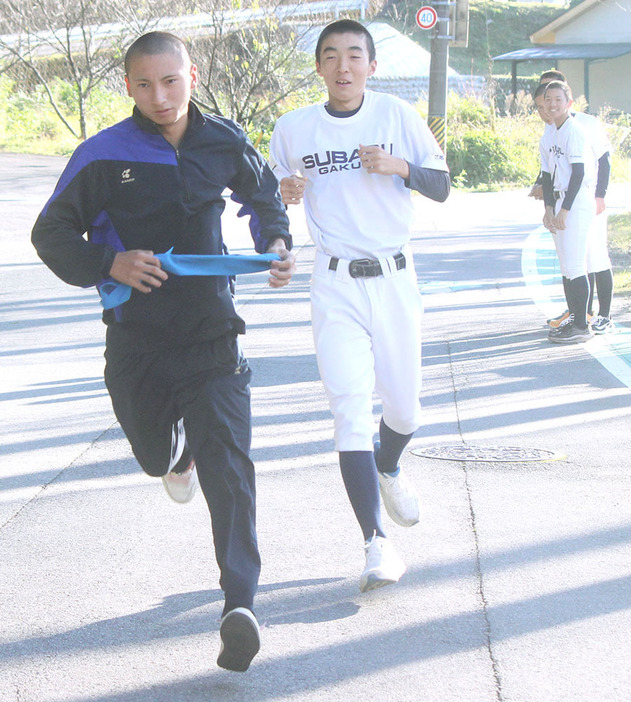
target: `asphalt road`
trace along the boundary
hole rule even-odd
[[[361,596],[357,587],[364,556],[359,531],[345,496],[332,445],[332,425],[314,359],[309,326],[308,291],[312,251],[299,210],[293,213],[299,269],[289,289],[272,291],[260,275],[243,276],[239,284],[239,309],[249,326],[244,345],[253,367],[254,458],[258,471],[258,529],[264,568],[256,610],[262,625],[263,649],[245,675],[216,668],[221,603],[205,505],[201,497],[182,507],[168,500],[160,484],[141,473],[114,418],[102,380],[103,329],[96,292],[65,287],[39,262],[29,242],[29,231],[63,164],[61,159],[0,154],[0,217],[4,257],[0,264],[1,402],[0,443],[0,698],[1,702],[350,701],[387,699],[396,702],[567,702],[623,701],[630,697],[631,566],[630,389],[582,346],[563,347],[547,343],[543,317],[522,277],[522,248],[540,221],[539,206],[521,192],[453,195],[443,206],[418,198],[413,248],[426,305],[424,321],[424,422],[401,462],[423,497],[422,523],[408,530],[387,522],[389,532],[409,566],[400,584]],[[234,250],[247,251],[245,224],[228,211],[224,231]],[[486,453],[481,461],[463,460],[461,449]],[[620,190],[620,202],[630,202],[628,189]],[[508,462],[495,461],[516,448]]]

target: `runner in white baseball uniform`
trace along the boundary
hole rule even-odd
[[[444,156],[427,125],[412,107],[394,97],[365,90],[366,80],[377,68],[372,35],[358,22],[341,19],[325,27],[316,46],[316,68],[328,88],[328,103],[304,107],[279,118],[270,143],[271,165],[281,183],[281,193],[286,204],[299,203],[303,196],[309,230],[317,250],[311,286],[312,323],[318,364],[334,418],[336,443],[343,480],[365,540],[366,566],[360,578],[361,592],[398,581],[406,567],[385,535],[380,516],[379,489],[389,516],[403,527],[419,522],[418,496],[398,465],[399,458],[420,423],[421,357],[421,303],[409,242],[413,208],[410,188],[441,202],[449,195],[450,183]],[[383,409],[378,442],[374,444],[373,391],[381,398]]]
[[[588,320],[594,333],[599,334],[607,333],[615,328],[610,316],[613,293],[613,274],[608,251],[607,232],[607,218],[605,198],[609,182],[611,145],[606,131],[601,121],[592,115],[572,110],[570,113],[583,129],[592,153],[597,171],[597,178],[595,191],[596,205],[596,216],[588,239],[587,266],[590,288],[588,307]],[[553,80],[560,80],[566,82],[563,73],[553,70],[542,73],[540,83],[534,94],[534,101],[542,119],[546,124],[546,131],[553,135],[555,127],[545,109],[544,94],[547,84]],[[569,309],[547,322],[555,329],[569,319]],[[594,320],[593,305],[594,291],[597,291],[599,308],[598,314]],[[541,186],[536,184],[530,194],[537,199],[542,199]],[[564,278],[563,283],[566,289],[568,280]]]
[[[553,233],[562,275],[567,279],[566,292],[570,316],[568,323],[550,331],[548,337],[552,342],[569,344],[587,341],[593,336],[587,321],[587,311],[590,287],[587,272],[587,253],[588,237],[596,213],[595,191],[595,166],[584,132],[570,113],[572,98],[569,86],[559,81],[553,81],[547,85],[544,94],[546,110],[554,124],[554,131],[548,130],[541,139],[542,180],[545,206],[544,225]]]

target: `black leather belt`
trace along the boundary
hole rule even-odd
[[[363,258],[350,261],[349,266],[349,273],[352,278],[376,277],[384,274],[380,262],[375,259]],[[405,255],[399,251],[393,258],[395,262],[397,270],[405,269],[406,265]],[[328,269],[334,271],[338,269],[339,258],[335,257],[331,257]]]
[[[564,192],[562,191],[554,191],[554,199],[557,200],[561,199],[564,195]]]

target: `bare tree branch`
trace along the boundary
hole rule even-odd
[[[110,81],[123,61],[125,47],[140,34],[153,29],[172,31],[188,43],[193,60],[198,64],[200,79],[195,99],[204,109],[235,119],[246,127],[275,115],[279,104],[294,93],[315,86],[314,57],[308,53],[316,28],[332,19],[331,9],[316,3],[318,10],[329,14],[318,15],[313,12],[314,4],[303,0],[151,0],[139,3],[135,0],[0,0],[0,41],[0,71],[13,70],[20,65],[42,86],[55,113],[69,131],[83,140],[87,135],[87,107],[91,93],[102,83]],[[56,99],[52,84],[60,78],[72,85],[75,103],[70,111]],[[380,5],[383,0],[371,0],[370,5]],[[78,130],[71,123],[78,118]]]

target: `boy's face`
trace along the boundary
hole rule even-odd
[[[563,89],[556,88],[546,90],[544,102],[546,111],[552,121],[558,126],[568,116],[572,101],[565,93]]]
[[[129,96],[133,98],[136,105],[143,115],[165,130],[177,129],[179,125],[186,124],[191,93],[197,83],[197,69],[188,58],[176,52],[167,52],[161,54],[136,56],[132,61],[125,79]]]
[[[544,96],[545,95],[541,94],[534,99],[537,110],[542,120],[547,124],[551,124],[552,120],[546,109]]]
[[[377,61],[370,61],[365,35],[350,33],[336,33],[328,36],[322,44],[319,59],[316,63],[317,72],[323,78],[328,90],[329,98],[329,104],[332,109],[340,111],[350,111],[359,107],[362,101],[367,78],[375,73]]]

